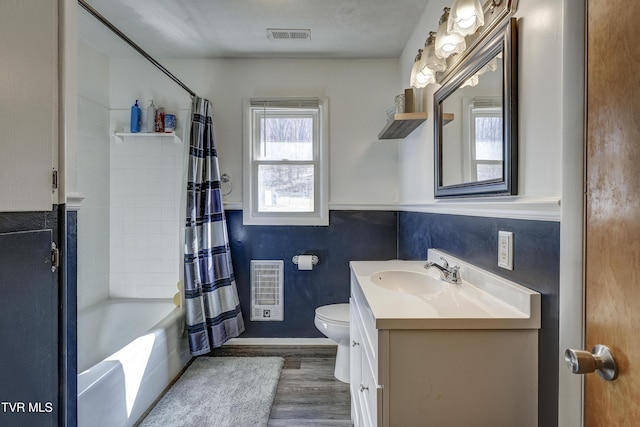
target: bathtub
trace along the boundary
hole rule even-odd
[[[132,426],[183,368],[190,358],[184,327],[184,317],[181,309],[177,308],[171,300],[157,299],[111,299],[78,312],[78,427]]]

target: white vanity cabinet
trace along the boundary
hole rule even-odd
[[[350,384],[352,404],[352,419],[355,426],[378,426],[377,421],[380,417],[382,405],[382,389],[379,385],[380,379],[378,368],[378,332],[375,328],[372,314],[358,288],[352,288],[350,303],[350,319],[351,349]]]
[[[539,294],[531,291],[507,300],[521,302],[528,298],[532,306],[529,313],[517,307],[510,311],[501,311],[504,303],[468,284],[466,289],[447,288],[442,294],[433,298],[384,289],[367,280],[375,272],[390,267],[394,269],[405,268],[407,261],[365,262],[351,262],[351,374],[352,420],[355,426],[409,427],[413,426],[464,427],[537,426],[538,361]],[[504,322],[496,321],[497,317],[487,318],[470,309],[458,316],[442,317],[453,307],[466,308],[465,298],[473,300],[491,316],[502,315]],[[426,304],[421,311],[414,304]],[[471,298],[466,292],[476,293]],[[465,269],[461,267],[464,280]]]

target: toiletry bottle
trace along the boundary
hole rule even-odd
[[[131,115],[130,132],[132,133],[136,133],[140,132],[141,124],[141,110],[139,106],[138,105],[138,101],[137,99],[135,103],[136,104],[131,107]]]
[[[165,108],[159,107],[156,112],[155,129],[156,132],[164,132],[164,119],[165,113],[164,114],[164,109]]]
[[[156,110],[152,100],[151,99],[150,104],[147,108],[146,115],[147,126],[146,131],[149,132],[155,132],[155,122]]]

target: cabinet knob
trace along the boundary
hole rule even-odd
[[[355,341],[354,339],[352,342],[352,347],[354,347],[358,345],[360,345],[360,343]]]
[[[369,388],[370,387],[366,386],[362,385],[364,384],[360,384],[359,390],[360,392],[364,392],[366,389],[368,392]]]

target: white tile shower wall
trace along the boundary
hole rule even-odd
[[[78,248],[77,271],[77,299],[78,309],[82,309],[107,298],[109,294],[109,133],[109,111],[107,107],[81,96],[78,100],[78,145],[77,158],[78,190],[84,197],[82,207],[78,212]]]
[[[179,279],[180,263],[180,253],[181,202],[183,191],[183,178],[185,142],[177,144],[168,139],[157,137],[126,138],[123,143],[116,143],[113,137],[111,142],[110,215],[111,234],[110,255],[110,296],[115,297],[140,298],[171,298],[177,291],[176,285]],[[118,123],[127,122],[128,111],[115,110],[111,112],[112,128]]]

